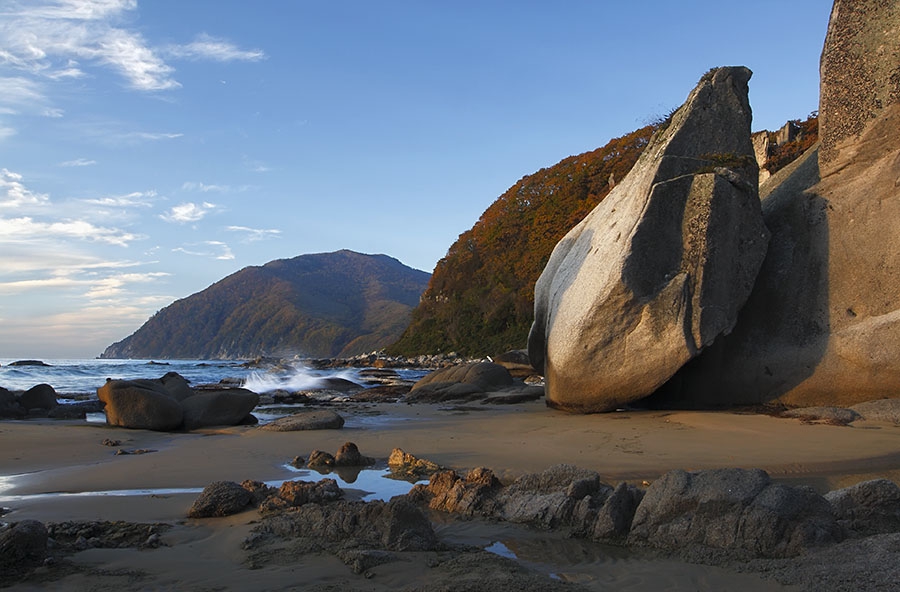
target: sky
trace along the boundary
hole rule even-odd
[[[430,272],[457,237],[475,223],[483,211],[520,178],[643,126],[679,106],[704,72],[718,65],[745,65],[755,72],[749,87],[755,130],[780,128],[789,119],[805,118],[818,107],[818,64],[831,6],[828,0],[763,0],[729,3],[713,0],[564,1],[292,0],[0,0],[0,358],[91,358],[138,329],[155,312],[247,266],[305,254],[346,249],[395,257],[408,266]]]

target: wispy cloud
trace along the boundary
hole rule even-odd
[[[168,222],[179,223],[186,223],[199,221],[219,206],[208,202],[203,202],[199,204],[187,202],[175,206],[159,217]]]
[[[96,242],[125,247],[134,241],[144,237],[118,229],[97,226],[90,222],[82,220],[69,220],[49,222],[37,221],[30,217],[20,217],[18,218],[0,218],[0,234],[6,240],[27,239],[38,237],[43,239],[56,238],[75,239]]]
[[[243,240],[246,242],[253,242],[273,238],[279,238],[282,231],[277,229],[258,229],[241,226],[229,226],[225,229],[231,232],[237,232],[245,234]]]
[[[131,132],[123,135],[124,139],[152,140],[150,141],[162,140],[175,139],[183,137],[184,133],[164,133],[142,132]]]
[[[185,45],[174,45],[166,48],[165,53],[171,57],[194,60],[209,60],[221,62],[242,61],[258,61],[266,58],[265,54],[261,49],[243,50],[226,40],[213,37],[204,33],[199,35],[193,42]]]
[[[226,185],[206,184],[199,182],[186,182],[182,185],[182,189],[187,191],[214,192],[222,192],[222,193],[231,191],[230,187]]]
[[[6,126],[0,125],[0,141],[10,138],[16,134],[16,129]]]
[[[35,192],[25,186],[22,175],[3,168],[0,171],[0,209],[7,208],[21,208],[24,206],[43,206],[49,204],[49,195]]]
[[[188,255],[215,259],[218,260],[233,260],[235,257],[231,249],[227,244],[220,241],[205,241],[201,243],[195,243],[172,249],[173,252],[182,253]]]
[[[89,166],[97,164],[97,161],[95,160],[83,158],[79,158],[73,160],[61,162],[58,166],[65,167],[80,167]]]
[[[109,196],[98,198],[82,199],[82,203],[104,207],[124,208],[141,207],[150,207],[157,194],[154,190],[145,192],[133,192],[128,194],[116,196]]]

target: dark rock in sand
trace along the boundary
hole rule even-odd
[[[307,462],[307,466],[311,468],[320,468],[333,467],[335,464],[335,457],[328,452],[315,449],[309,455]]]
[[[513,404],[518,404],[538,400],[544,396],[544,386],[535,386],[523,385],[523,386],[506,389],[500,394],[490,396],[481,401],[482,404],[504,405]]]
[[[276,496],[278,492],[278,488],[270,486],[262,482],[254,480],[245,480],[240,483],[241,487],[248,491],[251,496],[251,504],[258,507],[263,501],[272,496]]]
[[[301,538],[313,539],[317,546],[334,551],[356,548],[398,551],[434,551],[439,545],[433,529],[425,514],[417,507],[405,500],[399,498],[386,503],[381,501],[363,502],[338,501],[327,504],[309,503],[297,508],[267,516],[255,530],[261,534],[290,539]]]
[[[154,389],[150,381],[128,381],[110,380],[97,390],[99,400],[105,403],[105,408],[108,424],[129,428],[163,431],[174,430],[182,424],[183,414],[181,405],[164,391],[162,385]]]
[[[43,383],[34,386],[23,393],[19,398],[21,406],[27,409],[39,409],[48,410],[52,409],[58,405],[57,394],[54,388],[48,384]]]
[[[839,522],[855,535],[868,535],[900,532],[900,486],[886,479],[877,479],[856,484],[846,488],[826,493],[824,497],[831,505]]]
[[[99,400],[87,400],[73,403],[61,404],[49,410],[48,417],[55,419],[85,419],[88,413],[101,413],[104,409],[104,404]]]
[[[592,539],[600,541],[621,541],[628,535],[637,508],[644,496],[645,491],[633,485],[622,482],[618,484],[597,512],[596,518],[587,533]]]
[[[31,569],[41,564],[47,554],[47,547],[48,535],[47,530],[41,522],[34,520],[23,520],[12,524],[0,531],[0,585],[4,582],[7,576],[16,576],[26,573]]]
[[[11,392],[4,388],[0,387],[0,418],[7,419],[19,419],[24,418],[27,414],[27,410],[21,406],[17,397]]]
[[[601,503],[613,489],[601,482],[598,473],[564,464],[551,467],[540,473],[524,475],[503,490],[497,497],[498,514],[510,522],[526,523],[545,528],[557,528],[563,526],[582,525],[590,514],[590,504],[579,504],[586,498],[600,497]]]
[[[278,490],[277,497],[286,502],[289,507],[298,507],[309,503],[320,504],[336,501],[342,498],[344,494],[334,479],[323,479],[317,482],[297,481],[285,481]]]
[[[334,465],[340,467],[359,467],[368,466],[374,464],[375,460],[361,454],[356,444],[352,442],[347,442],[343,444],[334,457]]]
[[[773,483],[763,470],[718,469],[693,473],[677,470],[667,473],[651,485],[636,511],[628,539],[629,544],[645,545],[688,554],[695,552],[704,553],[710,549],[741,557],[790,557],[816,546],[841,540],[841,532],[828,502],[810,489]]]
[[[227,426],[239,424],[255,408],[259,401],[259,395],[246,389],[238,388],[216,391],[204,391],[181,400],[184,428],[188,430],[212,426]]]
[[[192,518],[222,517],[238,513],[246,509],[251,502],[252,496],[249,491],[237,483],[228,481],[218,481],[207,485],[189,509],[188,516]]]
[[[299,412],[276,420],[268,424],[264,425],[259,428],[269,431],[294,431],[328,429],[339,429],[343,427],[344,423],[344,418],[334,411],[321,409],[322,410],[308,410]]]

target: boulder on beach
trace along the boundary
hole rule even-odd
[[[900,14],[895,3],[878,0],[835,1],[820,62],[819,147],[774,176],[761,188],[763,217],[772,235],[768,254],[734,329],[679,372],[665,389],[663,401],[736,404],[782,403],[792,406],[851,406],[866,401],[896,396],[900,377],[900,260],[900,202],[897,198],[897,180],[900,176],[900,91]]]
[[[406,402],[430,403],[454,400],[473,400],[483,398],[489,393],[499,391],[514,385],[514,381],[508,370],[501,365],[488,362],[469,362],[440,369],[432,372],[415,383],[406,398]]]
[[[305,410],[275,420],[270,423],[263,425],[260,429],[283,432],[292,431],[310,430],[331,429],[339,429],[343,427],[344,423],[344,418],[336,412],[325,409],[320,409],[316,410]]]
[[[206,486],[198,497],[193,503],[188,512],[189,518],[198,518],[221,517],[238,513],[246,509],[252,501],[252,493],[237,483],[228,481],[217,481]]]
[[[39,409],[48,410],[52,409],[58,405],[56,390],[49,384],[42,383],[34,386],[26,391],[19,397],[20,403],[25,409]]]
[[[163,390],[154,388],[145,382],[110,380],[97,390],[98,397],[105,405],[107,424],[129,428],[162,431],[174,430],[182,426],[183,412],[180,403]]]
[[[609,195],[558,243],[535,287],[535,320],[527,343],[530,360],[545,375],[547,405],[579,412],[606,412],[651,394],[691,358],[735,326],[737,314],[748,297],[766,253],[769,233],[763,222],[758,195],[758,170],[750,137],[751,112],[747,94],[751,71],[742,67],[716,68],[704,75],[683,106],[672,115],[669,124],[658,131],[629,174],[613,188]]]
[[[0,418],[9,419],[19,419],[24,418],[27,414],[27,409],[23,408],[17,396],[13,393],[0,386]]]
[[[189,430],[213,426],[229,426],[241,423],[259,403],[259,395],[251,391],[240,388],[211,391],[203,391],[181,400],[181,405],[183,412],[183,428]]]
[[[41,564],[47,554],[48,533],[46,527],[41,522],[34,520],[23,520],[6,526],[0,526],[0,585],[4,584],[5,576],[13,576],[24,573]]]
[[[900,486],[886,479],[876,479],[858,483],[849,487],[829,492],[824,497],[831,505],[839,522],[856,536],[900,532]]]

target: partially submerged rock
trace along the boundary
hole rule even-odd
[[[305,410],[280,418],[262,426],[260,429],[282,432],[289,431],[315,430],[324,429],[339,429],[343,427],[344,423],[344,418],[336,412],[326,409],[319,409],[317,410]]]
[[[708,71],[665,129],[659,130],[626,178],[580,223],[558,243],[535,287],[535,317],[528,343],[530,361],[544,373],[548,406],[582,412],[608,411],[651,394],[690,359],[735,325],[738,312],[750,293],[766,252],[769,234],[761,217],[757,186],[758,171],[750,138],[749,69],[736,67]]]
[[[424,477],[429,476],[441,470],[441,466],[427,459],[421,459],[398,448],[394,448],[391,453],[388,459],[388,467],[395,476],[402,478],[414,478],[418,479]]]
[[[415,383],[405,399],[409,402],[430,403],[454,400],[473,400],[483,398],[490,392],[496,392],[514,385],[514,380],[508,371],[502,366],[489,362],[470,362],[434,371]]]

